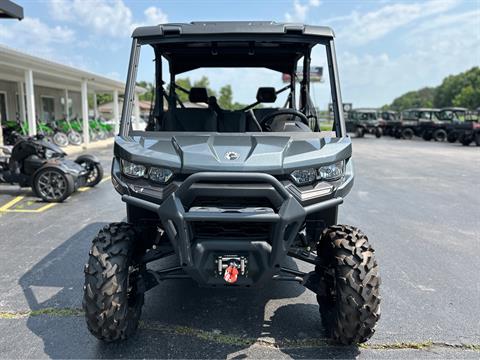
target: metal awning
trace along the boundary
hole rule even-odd
[[[0,0],[0,18],[6,18],[22,20],[24,16],[23,9],[22,7],[8,0]]]

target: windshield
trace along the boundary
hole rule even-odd
[[[353,112],[352,114],[352,118],[353,120],[362,121],[376,120],[377,118],[377,114],[374,112]]]
[[[129,71],[136,77],[136,85],[146,89],[146,93],[140,95],[141,108],[131,109],[128,131],[183,132],[219,132],[234,133],[257,132],[322,132],[325,127],[320,126],[319,108],[327,108],[327,104],[334,102],[337,87],[331,75],[333,70],[327,71],[332,58],[327,56],[331,48],[320,43],[312,47],[303,43],[265,42],[205,42],[165,44],[144,44],[138,47],[139,55],[138,66]],[[338,135],[342,128],[343,113],[336,112],[334,124],[329,124],[325,133],[330,133],[333,127]],[[123,112],[129,111],[127,102]]]

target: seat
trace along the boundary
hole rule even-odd
[[[212,109],[199,107],[200,108],[191,108],[176,108],[169,110],[166,114],[164,126],[164,131],[206,132],[217,132],[218,125],[217,120],[217,114]],[[196,87],[190,88],[189,97],[189,101],[193,103],[208,103],[208,96],[206,88]]]
[[[217,132],[217,115],[213,110],[205,108],[176,108],[172,111],[168,111],[166,115],[165,122],[164,131],[178,131],[193,132],[197,131],[212,132]]]

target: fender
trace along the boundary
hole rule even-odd
[[[80,163],[83,159],[83,161],[86,160],[99,164],[100,162],[98,158],[94,155],[90,154],[85,154],[76,158],[75,162],[78,163]]]

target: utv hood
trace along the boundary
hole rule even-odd
[[[325,137],[318,133],[297,133],[276,135],[199,133],[165,133],[141,136],[116,137],[114,152],[118,158],[141,164],[169,168],[178,173],[188,174],[203,171],[220,171],[261,172],[277,175],[287,174],[295,169],[313,167],[320,165],[333,163],[340,160],[347,159],[351,156],[351,138],[337,138]]]

